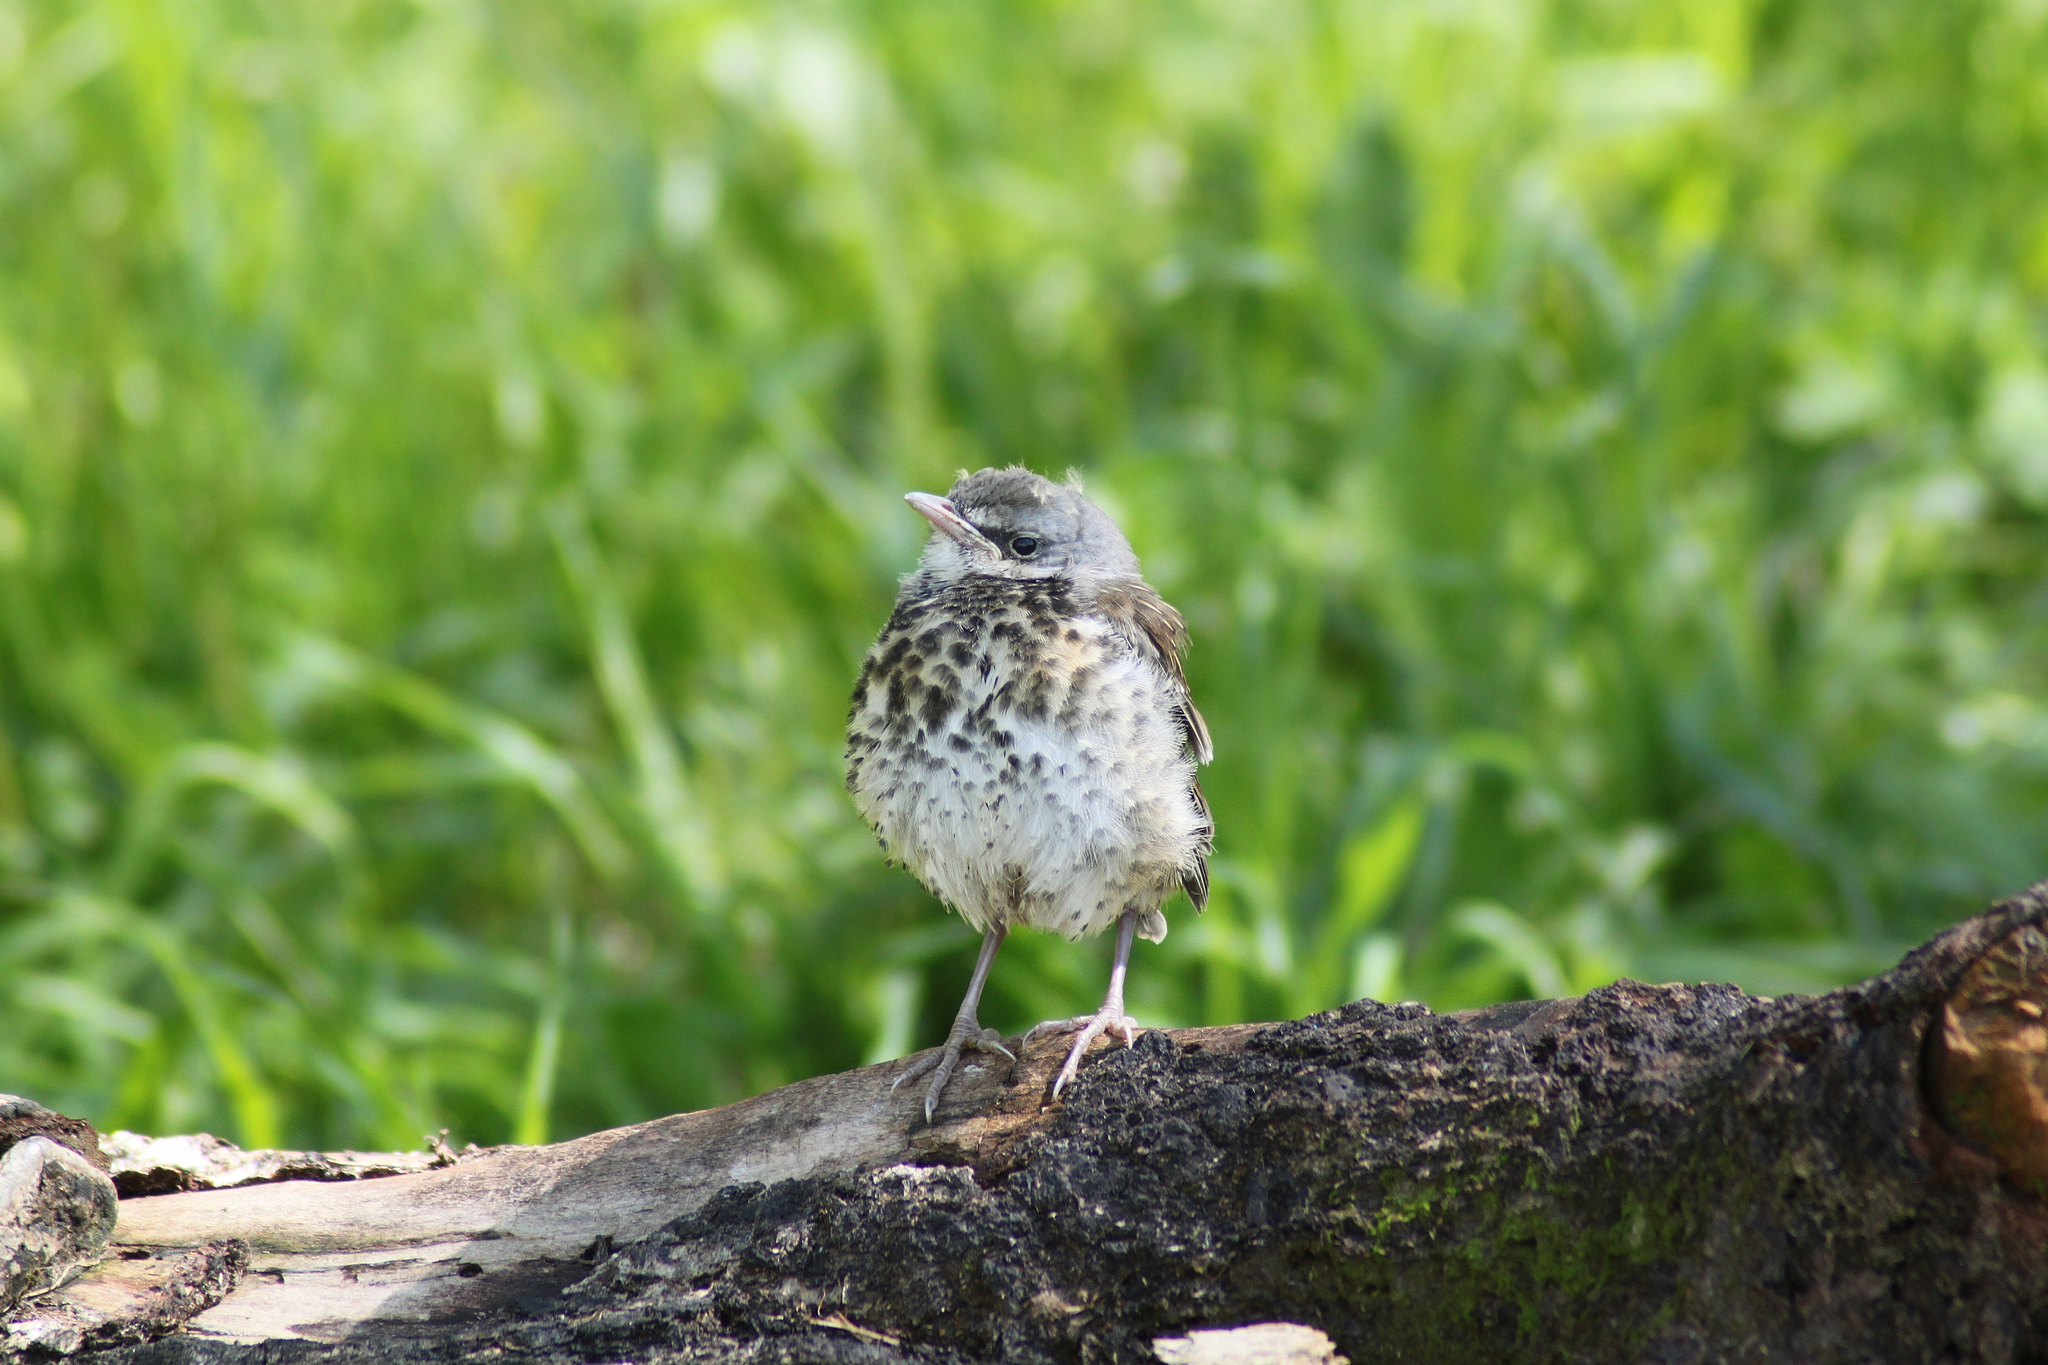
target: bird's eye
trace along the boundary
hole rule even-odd
[[[1017,535],[1010,540],[1010,548],[1013,554],[1020,558],[1028,558],[1036,554],[1039,548],[1039,542],[1036,537],[1028,535]]]

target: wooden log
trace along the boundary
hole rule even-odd
[[[930,1128],[919,1123],[917,1096],[888,1090],[903,1062],[803,1082],[743,1103],[534,1149],[507,1149],[412,1174],[344,1183],[294,1181],[123,1200],[110,1261],[65,1293],[104,1296],[201,1247],[246,1243],[248,1271],[180,1335],[115,1353],[129,1360],[258,1360],[292,1337],[294,1360],[691,1359],[1141,1361],[1293,1334],[1198,1335],[1200,1329],[1286,1321],[1322,1333],[1353,1361],[2030,1360],[2048,1351],[2048,887],[2038,887],[1937,937],[1880,978],[1824,996],[1759,999],[1724,986],[1616,984],[1581,997],[1445,1016],[1366,1002],[1290,1024],[1154,1032],[1095,1053],[1060,1106],[1043,1104],[1058,1041],[967,1074]]]
[[[161,1187],[174,1169],[204,1188],[122,1200],[106,1264],[35,1309],[90,1329],[128,1315],[188,1267],[180,1260],[198,1249],[235,1243],[247,1248],[251,1270],[219,1305],[197,1316],[188,1329],[203,1338],[246,1343],[285,1337],[336,1341],[382,1325],[409,1327],[465,1322],[586,1278],[598,1253],[643,1238],[729,1186],[918,1162],[997,1162],[1013,1137],[1044,1119],[1039,1102],[1065,1052],[1056,1038],[997,1075],[973,1062],[953,1084],[933,1126],[918,1121],[917,1098],[890,1089],[908,1059],[805,1081],[720,1109],[678,1115],[545,1147],[507,1147],[463,1158],[422,1153],[245,1153],[210,1138],[114,1143],[117,1182]],[[16,1337],[40,1341],[31,1317],[22,1319]],[[1221,1039],[1259,1027],[1189,1031]]]

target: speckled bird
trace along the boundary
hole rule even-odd
[[[1076,1035],[1051,1092],[1057,1098],[1095,1038],[1112,1029],[1133,1043],[1138,1025],[1124,1013],[1124,979],[1134,935],[1159,942],[1168,933],[1162,905],[1184,890],[1198,911],[1206,904],[1213,824],[1196,779],[1196,765],[1213,757],[1208,729],[1191,696],[1182,663],[1188,637],[1182,617],[1143,580],[1138,559],[1116,524],[1078,488],[1016,467],[964,475],[944,497],[914,491],[905,498],[934,528],[930,540],[863,665],[849,715],[847,787],[887,853],[984,936],[974,973],[943,1050],[923,1056],[896,1083],[931,1074],[924,1101],[928,1122],[965,1049],[1012,1056],[998,1032],[978,1024],[978,1000],[1007,931],[1021,925],[1077,940],[1117,927],[1109,989],[1098,1013],[1039,1025],[1025,1038],[1070,1031]]]

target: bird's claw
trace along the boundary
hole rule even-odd
[[[1001,1055],[1015,1063],[1016,1057],[1004,1044],[1001,1033],[993,1028],[982,1028],[972,1019],[957,1020],[947,1042],[942,1049],[921,1056],[897,1076],[891,1087],[892,1093],[906,1082],[936,1072],[927,1090],[924,1107],[927,1124],[932,1121],[938,1101],[957,1067],[962,1051],[969,1050]]]
[[[1033,1027],[1022,1040],[1027,1044],[1041,1037],[1070,1032],[1078,1033],[1064,1064],[1053,1082],[1051,1097],[1056,1100],[1067,1083],[1074,1079],[1083,1056],[1094,1039],[1113,1030],[1121,1034],[1126,1046],[1133,1046],[1140,1027],[1135,1019],[1125,1014],[1119,1004],[1113,1007],[1107,1005],[1097,1014],[1043,1022]]]
[[[1122,1034],[1127,1045],[1134,1045],[1136,1033],[1142,1029],[1137,1020],[1118,1011],[1078,1016],[1068,1019],[1046,1021],[1031,1027],[1022,1040],[1026,1045],[1040,1038],[1062,1033],[1087,1030],[1099,1021],[1104,1021],[1104,1027],[1089,1034],[1090,1040],[1110,1027]]]

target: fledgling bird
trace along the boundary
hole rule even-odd
[[[978,1025],[978,1001],[999,947],[1012,926],[1024,925],[1077,939],[1118,928],[1108,993],[1097,1014],[1038,1025],[1026,1038],[1070,1030],[1077,1034],[1051,1093],[1071,1081],[1090,1042],[1112,1028],[1132,1044],[1137,1024],[1124,1013],[1123,988],[1133,935],[1160,942],[1168,932],[1161,905],[1184,889],[1198,911],[1206,904],[1213,824],[1196,779],[1196,764],[1210,761],[1213,747],[1184,675],[1185,622],[1142,578],[1139,561],[1113,521],[1078,490],[1016,467],[963,475],[944,498],[916,491],[905,496],[934,532],[862,668],[849,715],[847,787],[887,853],[985,936],[970,984],[942,1052],[920,1059],[896,1084],[933,1072],[924,1103],[928,1122],[965,1048],[1011,1056],[997,1031]]]

